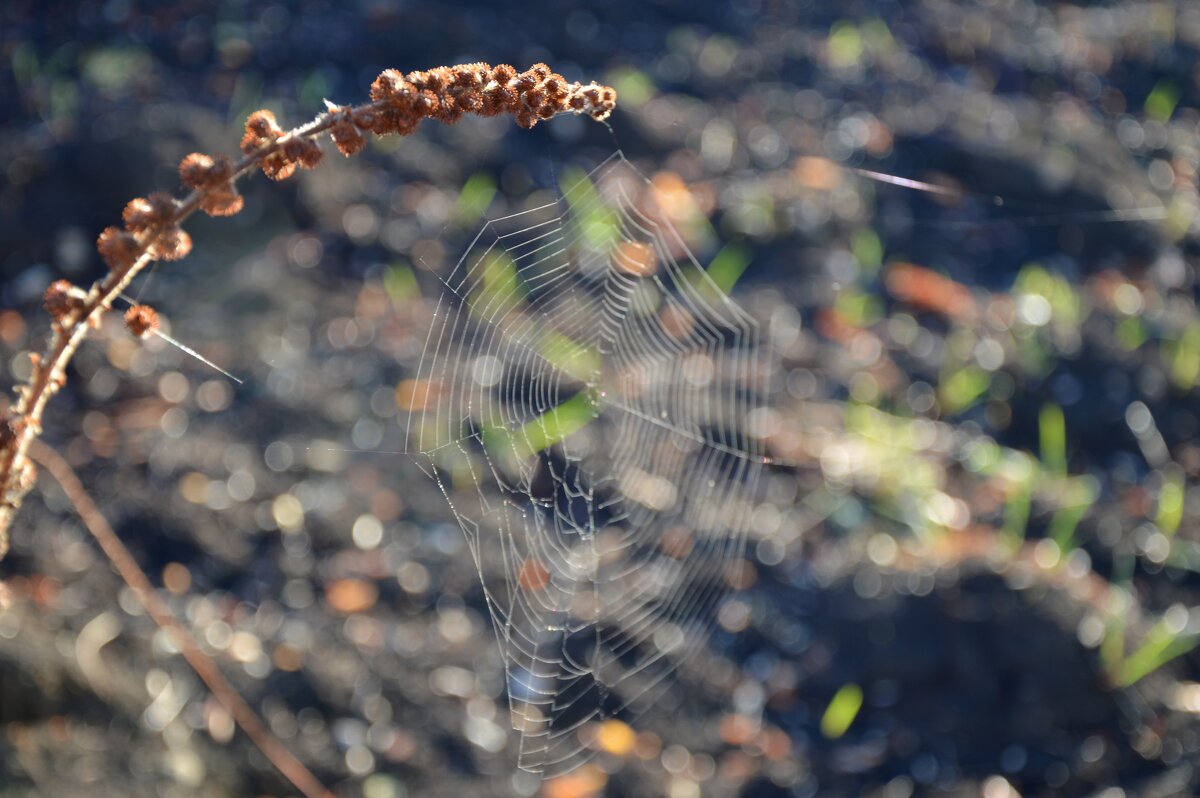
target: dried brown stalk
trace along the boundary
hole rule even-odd
[[[17,388],[17,404],[0,418],[0,560],[7,553],[12,519],[37,478],[28,456],[29,446],[41,433],[43,413],[49,400],[66,382],[66,368],[77,349],[138,273],[154,260],[177,260],[191,250],[191,240],[180,224],[198,210],[218,217],[238,213],[244,205],[235,181],[257,166],[271,179],[284,179],[300,168],[314,168],[323,155],[315,139],[328,132],[339,151],[348,156],[363,150],[366,132],[382,135],[410,135],[424,118],[452,124],[465,114],[488,116],[511,114],[523,128],[562,113],[586,114],[603,121],[615,107],[615,90],[596,84],[570,83],[541,63],[522,73],[510,66],[474,63],[403,74],[395,70],[384,71],[371,86],[371,102],[353,108],[327,104],[327,110],[309,123],[285,132],[270,111],[258,110],[248,118],[240,160],[192,153],[180,163],[180,179],[192,192],[180,200],[164,192],[132,200],[123,213],[124,229],[109,226],[100,236],[96,246],[111,271],[85,291],[61,279],[47,289],[43,302],[52,320],[51,336],[44,353],[34,356],[30,380]],[[127,327],[139,337],[151,329],[156,318],[151,308],[139,305],[126,314]]]
[[[31,457],[50,473],[60,485],[82,521],[147,613],[169,638],[221,705],[273,765],[307,798],[333,798],[333,794],[272,734],[259,716],[230,684],[213,660],[205,654],[190,633],[170,610],[98,508],[69,464],[55,451],[40,441],[34,441],[29,448]]]

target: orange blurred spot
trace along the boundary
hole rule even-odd
[[[1154,498],[1147,489],[1135,485],[1126,490],[1121,499],[1127,517],[1136,518],[1144,518],[1149,516],[1154,506]]]
[[[59,583],[54,579],[40,574],[30,577],[31,598],[43,609],[53,609],[56,604],[61,591]]]
[[[651,732],[638,733],[634,750],[634,754],[640,759],[644,761],[658,760],[662,750],[662,742],[658,735]]]
[[[725,580],[729,587],[735,590],[745,590],[754,585],[757,579],[757,571],[754,565],[749,561],[742,559],[728,565],[725,572]]]
[[[176,595],[182,595],[187,592],[191,585],[192,580],[190,572],[183,564],[176,562],[170,562],[163,569],[162,577],[164,586],[172,593]]]
[[[874,117],[869,120],[869,134],[865,149],[871,154],[878,157],[888,154],[892,150],[893,142],[893,135],[891,130],[885,123]]]
[[[401,409],[412,411],[424,410],[440,396],[442,387],[440,383],[435,381],[409,379],[401,382],[396,388],[396,402]]]
[[[689,530],[680,526],[672,526],[665,531],[660,542],[660,547],[663,552],[674,559],[684,559],[690,554],[694,546],[694,539]]]
[[[618,271],[637,277],[646,277],[652,275],[657,267],[657,257],[653,249],[645,243],[634,241],[627,241],[621,243],[616,250],[613,257],[614,264]]]
[[[691,334],[695,326],[694,316],[686,309],[678,305],[667,305],[659,314],[660,323],[667,334],[676,339],[683,339]]]
[[[974,298],[966,286],[924,267],[908,263],[895,263],[889,268],[884,282],[892,296],[919,309],[941,314],[952,319],[965,320],[973,318],[978,314]]]
[[[387,523],[397,519],[404,510],[404,503],[398,494],[391,490],[385,488],[372,492],[370,506],[372,514],[382,522]]]
[[[326,587],[326,600],[335,611],[345,614],[351,614],[367,610],[374,606],[378,597],[378,589],[373,583],[357,579],[340,579],[329,583]]]
[[[662,211],[677,220],[700,214],[696,201],[684,180],[675,172],[663,171],[654,175],[651,182],[651,188],[653,199]]]
[[[743,746],[754,740],[760,729],[759,723],[751,718],[740,714],[730,714],[722,717],[719,724],[719,733],[722,741],[731,746]]]
[[[996,551],[1003,544],[995,530],[984,526],[971,526],[958,530],[947,530],[945,534],[937,536],[930,545],[933,556],[939,561],[949,564],[979,558],[985,558]]]
[[[383,753],[391,762],[404,762],[409,760],[416,752],[418,748],[417,740],[412,734],[396,728],[391,746]]]
[[[807,156],[799,158],[796,162],[793,170],[797,181],[806,188],[827,191],[837,188],[842,182],[842,168],[829,159],[818,157]]]
[[[844,344],[848,344],[864,333],[864,330],[848,321],[845,316],[832,307],[826,307],[818,310],[814,319],[814,327],[818,333],[832,341]]]
[[[599,748],[614,755],[624,757],[633,751],[637,742],[637,735],[629,725],[617,719],[609,719],[601,723],[595,741]]]
[[[731,784],[739,784],[749,779],[757,770],[756,762],[744,752],[740,750],[726,752],[719,763],[719,773],[722,780]]]
[[[788,734],[779,728],[773,727],[766,727],[758,736],[757,743],[766,758],[773,761],[785,761],[791,756],[792,743]]]
[[[15,346],[23,340],[25,334],[26,326],[20,314],[12,310],[0,312],[0,340],[11,346]]]
[[[47,726],[51,736],[57,743],[67,743],[71,738],[71,723],[68,717],[61,715],[55,715],[48,719]]]
[[[389,310],[391,306],[391,300],[383,286],[377,282],[367,282],[361,289],[357,298],[355,315],[362,318],[375,319],[383,317]]]
[[[592,798],[600,794],[607,781],[607,775],[595,765],[585,765],[572,773],[547,780],[543,783],[542,794],[545,798]]]
[[[272,653],[272,660],[276,668],[282,671],[289,672],[296,672],[302,667],[304,659],[303,652],[294,646],[286,643],[281,643],[275,647]]]
[[[521,564],[518,575],[518,584],[523,590],[534,592],[544,589],[550,583],[550,573],[546,566],[534,558],[528,558]]]

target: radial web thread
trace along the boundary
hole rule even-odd
[[[444,281],[414,383],[420,395],[408,422],[407,450],[441,489],[469,543],[505,663],[512,723],[519,736],[519,767],[549,776],[572,769],[593,754],[595,724],[609,717],[628,718],[644,709],[668,683],[678,663],[706,640],[729,571],[741,556],[756,484],[764,462],[760,442],[747,434],[747,419],[764,400],[756,323],[711,281],[655,201],[650,182],[618,151],[547,204],[488,222]]]

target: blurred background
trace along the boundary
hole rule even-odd
[[[549,64],[570,79],[609,82],[621,95],[611,128],[570,117],[521,132],[508,119],[470,120],[373,145],[283,183],[245,181],[246,210],[230,220],[193,219],[194,254],[135,286],[174,336],[242,379],[240,386],[161,340],[135,341],[114,318],[76,356],[69,385],[48,410],[45,439],[69,459],[152,580],[272,731],[340,795],[373,798],[464,795],[629,796],[1190,795],[1200,791],[1200,523],[1200,314],[1196,311],[1200,8],[1187,2],[681,2],[674,0],[497,4],[411,2],[4,2],[0,8],[0,341],[5,388],[23,377],[47,330],[40,292],[60,276],[85,285],[103,272],[92,243],[131,197],[177,186],[176,163],[189,151],[234,152],[245,115],[263,105],[294,126],[333,102],[360,102],[377,72],[473,61]],[[619,146],[639,168],[701,262],[760,324],[772,368],[767,447],[795,467],[772,469],[712,640],[652,710],[609,729],[593,767],[547,783],[515,771],[502,668],[471,556],[441,496],[401,450],[405,392],[428,328],[431,280],[454,264],[484,219],[500,215],[563,169],[591,166]],[[93,544],[54,482],[44,476],[22,511],[0,573],[15,599],[0,615],[0,795],[240,796],[293,794],[176,655]],[[922,192],[855,169],[923,181]]]

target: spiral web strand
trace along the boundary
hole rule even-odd
[[[550,776],[571,770],[595,753],[598,721],[637,714],[667,685],[678,663],[705,640],[730,571],[742,554],[753,494],[764,461],[760,442],[747,433],[753,411],[764,402],[756,323],[713,284],[655,201],[650,184],[619,150],[548,204],[488,222],[444,282],[417,373],[406,449],[441,489],[470,545],[506,667],[512,724],[519,735],[519,767]]]

